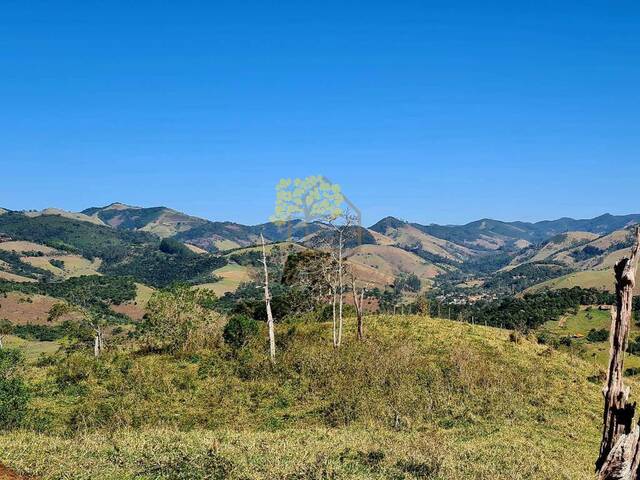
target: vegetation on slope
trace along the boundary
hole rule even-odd
[[[96,360],[86,352],[62,353],[27,367],[22,376],[33,395],[19,429],[0,435],[0,463],[46,479],[63,477],[119,479],[148,478],[400,478],[469,479],[588,478],[597,451],[600,416],[600,387],[587,381],[594,369],[578,360],[528,341],[511,343],[506,332],[452,322],[400,316],[367,318],[367,341],[359,343],[350,334],[339,351],[331,348],[329,324],[279,325],[278,330],[278,363],[272,367],[267,357],[263,330],[239,348],[223,342],[221,329],[177,354],[137,352],[134,345],[123,346]]]

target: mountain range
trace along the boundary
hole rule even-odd
[[[578,272],[608,269],[630,243],[630,226],[640,222],[640,214],[618,215],[605,214],[591,219],[564,218],[537,222],[507,222],[490,219],[482,219],[463,225],[425,225],[387,216],[369,227],[351,227],[347,235],[346,256],[359,270],[362,276],[373,279],[380,286],[393,283],[395,277],[403,272],[416,274],[426,287],[437,283],[464,288],[473,280],[486,281],[488,276],[505,277],[503,284],[514,283],[509,278],[527,277],[533,270],[526,266],[535,265],[535,276],[519,286],[527,288],[535,284]],[[169,263],[175,275],[176,261],[157,250],[161,239],[170,239],[187,245],[191,251],[208,255],[188,260],[189,267],[182,266],[176,279],[191,280],[190,272],[204,277],[208,266],[220,267],[220,259],[229,258],[229,254],[258,244],[261,232],[269,243],[290,241],[311,248],[319,248],[333,232],[322,223],[293,220],[282,225],[273,223],[248,225],[227,221],[212,221],[189,215],[167,207],[139,207],[115,203],[106,206],[88,208],[80,212],[70,212],[58,209],[14,212],[0,208],[0,237],[52,246],[71,255],[75,254],[87,261],[102,263],[91,268],[102,273],[136,273],[144,283],[159,286]],[[9,261],[6,257],[0,260],[0,276],[35,278],[29,268]],[[22,255],[22,262],[40,269],[45,262],[34,256]]]

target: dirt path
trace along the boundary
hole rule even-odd
[[[30,476],[28,477],[22,476],[7,468],[0,464],[0,480],[30,480]]]

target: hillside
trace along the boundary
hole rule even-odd
[[[345,345],[337,355],[330,346],[330,324],[302,325],[289,333],[279,327],[278,336],[282,340],[278,368],[269,368],[262,341],[247,346],[243,357],[231,356],[224,344],[185,359],[159,354],[130,355],[125,351],[96,361],[87,356],[57,357],[52,366],[32,363],[26,369],[26,380],[34,387],[50,380],[59,388],[35,388],[39,430],[29,428],[0,434],[0,462],[18,471],[43,478],[102,478],[106,479],[169,478],[205,478],[252,479],[283,478],[349,478],[354,479],[433,478],[468,480],[483,478],[503,480],[590,478],[598,449],[601,419],[601,385],[589,382],[598,369],[577,358],[526,340],[513,344],[505,331],[440,320],[397,316],[366,319],[368,342],[358,344],[352,335],[353,325],[349,320]],[[75,421],[83,421],[82,432],[72,427]]]
[[[482,249],[493,250],[503,247],[512,247],[518,240],[523,240],[533,243],[540,243],[556,235],[571,231],[578,231],[604,235],[640,222],[640,214],[635,214],[615,216],[608,213],[592,219],[579,219],[563,218],[555,220],[532,223],[526,222],[505,222],[489,219],[484,219],[458,226],[424,225],[412,224],[418,228],[434,236],[460,244],[467,245]]]
[[[149,208],[135,207],[119,203],[114,203],[105,207],[94,207],[84,210],[82,214],[98,219],[105,224],[118,229],[146,231],[157,235],[162,238],[169,237],[203,224],[206,220],[193,217],[166,207],[155,207]]]
[[[381,274],[385,275],[389,280],[388,284],[393,283],[394,278],[402,273],[413,273],[426,283],[443,271],[438,267],[414,254],[393,246],[383,245],[362,245],[349,250],[347,257],[350,262],[369,266]]]
[[[166,207],[137,207],[115,203],[104,207],[92,207],[78,214],[50,208],[39,212],[6,212],[0,216],[0,235],[4,241],[23,241],[54,248],[54,252],[22,252],[0,247],[0,278],[16,282],[62,279],[86,274],[131,275],[139,282],[159,288],[176,281],[210,285],[218,294],[230,291],[248,276],[219,270],[220,284],[215,286],[215,271],[224,267],[228,260],[223,253],[256,246],[262,232],[267,242],[293,241],[310,248],[326,248],[336,233],[321,223],[307,223],[297,220],[281,224],[269,223],[254,225],[204,220]],[[577,278],[589,278],[581,272],[597,272],[611,267],[629,245],[629,229],[619,229],[638,219],[638,215],[615,216],[606,214],[592,219],[575,220],[568,218],[534,223],[501,221],[485,219],[463,225],[423,225],[386,217],[369,228],[351,227],[344,238],[348,261],[357,266],[357,275],[384,290],[400,274],[416,273],[425,286],[436,284],[436,291],[445,296],[476,298],[509,294],[570,273]],[[188,250],[168,254],[160,250],[160,238],[187,244]],[[587,285],[602,285],[593,281]]]
[[[194,253],[185,248],[171,252],[163,251],[162,244],[157,236],[146,232],[122,230],[56,215],[44,215],[32,216],[11,212],[0,216],[0,235],[4,236],[2,244],[17,245],[11,242],[29,242],[31,252],[17,252],[0,250],[0,259],[7,264],[2,270],[11,274],[33,279],[45,279],[53,277],[69,278],[73,276],[100,273],[115,276],[131,276],[143,283],[155,286],[164,286],[176,281],[196,281],[211,277],[211,271],[222,266],[227,262],[224,258]],[[8,248],[23,248],[19,246]]]

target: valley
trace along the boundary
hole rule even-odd
[[[336,256],[336,229],[322,222],[250,225],[204,220],[164,207],[140,208],[117,203],[76,213],[51,208],[38,213],[3,210],[0,216],[0,335],[9,367],[0,374],[14,386],[12,414],[0,417],[6,432],[0,436],[0,464],[37,479],[84,478],[183,478],[445,478],[468,479],[587,478],[598,446],[601,383],[608,363],[614,262],[628,253],[638,215],[532,223],[483,220],[460,226],[421,225],[387,217],[368,228],[350,225],[342,230],[342,257]],[[624,373],[633,386],[640,371],[640,326],[632,325]],[[275,319],[277,361],[271,363],[265,347],[268,324],[263,285],[265,262],[269,278],[270,309]],[[344,345],[336,347],[335,305],[338,281],[344,282]],[[363,322],[364,338],[356,335],[359,322]],[[287,451],[275,448],[286,439]]]

